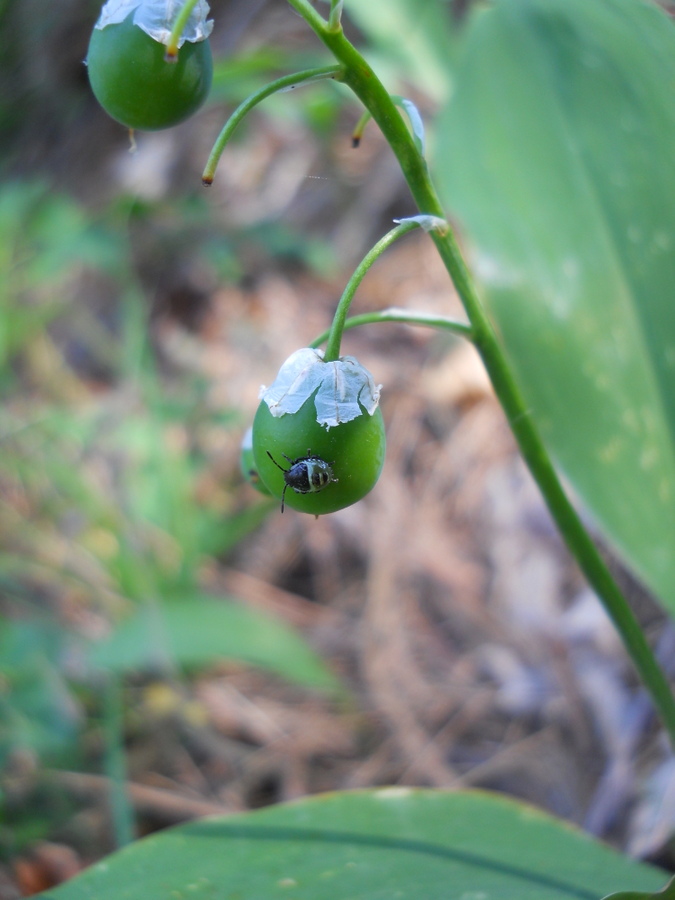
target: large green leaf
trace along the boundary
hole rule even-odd
[[[654,4],[640,0],[501,0],[472,23],[458,68],[456,93],[441,115],[436,160],[438,177],[449,211],[461,222],[476,273],[528,401],[550,448],[601,529],[669,608],[675,611],[675,196],[675,32],[672,21]]]
[[[606,900],[675,900],[675,879],[672,879],[663,890],[655,893],[634,892],[634,891],[614,893],[603,899]]]
[[[109,639],[92,646],[89,657],[92,664],[118,672],[149,670],[174,665],[192,668],[201,667],[223,659],[242,661],[269,669],[293,681],[315,688],[337,690],[339,683],[302,637],[281,621],[250,609],[235,601],[195,594],[187,598],[169,600],[162,604],[146,604],[120,625]]]
[[[173,897],[212,900],[266,900],[280,896],[289,900],[596,900],[612,889],[657,890],[666,880],[665,872],[627,860],[586,836],[529,807],[492,795],[398,788],[365,792],[329,794],[251,813],[209,820],[165,831],[122,850],[61,888],[40,896],[45,900],[166,900]]]

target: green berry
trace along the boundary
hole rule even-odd
[[[314,398],[310,397],[297,412],[274,417],[265,401],[260,402],[253,424],[253,451],[259,476],[272,494],[294,509],[316,515],[330,513],[351,505],[364,497],[377,483],[384,461],[386,441],[383,419],[379,407],[370,415],[364,409],[358,417],[328,429],[317,422]]]
[[[133,22],[133,12],[123,22],[93,29],[87,59],[89,78],[95,97],[110,116],[131,129],[158,130],[173,126],[191,116],[206,99],[212,81],[212,58],[208,41],[185,42],[179,51],[177,61],[172,63],[165,61],[165,45],[152,38]]]

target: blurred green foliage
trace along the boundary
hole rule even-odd
[[[176,665],[199,669],[224,658],[253,663],[308,686],[335,689],[335,681],[302,639],[283,624],[253,612],[234,599],[204,594],[202,576],[277,506],[264,500],[250,506],[233,496],[239,472],[220,473],[215,448],[241,427],[235,411],[214,407],[205,378],[160,369],[148,333],[148,311],[139,288],[127,235],[128,202],[119,200],[95,216],[77,202],[37,181],[10,181],[0,188],[0,771],[28,751],[32,758],[72,765],[78,760],[77,740],[98,726],[93,712],[100,711],[100,688],[109,676],[144,671],[173,676]],[[39,827],[30,812],[13,822],[11,847],[20,835],[48,830],[48,821]],[[94,649],[102,635],[108,635],[105,652]],[[190,204],[186,202],[183,220],[190,231]],[[153,216],[148,206],[136,215]],[[153,629],[143,630],[151,613]],[[206,640],[198,638],[204,623]],[[6,837],[0,832],[0,854]]]
[[[327,274],[336,268],[331,242],[321,231],[262,217],[237,232],[218,220],[205,195],[181,191],[179,175],[169,196],[151,200],[114,194],[105,182],[111,153],[125,148],[126,133],[97,109],[88,87],[83,55],[102,0],[66,0],[46,7],[43,0],[0,0],[0,314],[0,806],[2,810],[2,774],[24,755],[38,763],[88,766],[83,736],[108,735],[125,724],[107,722],[100,689],[131,672],[169,673],[175,664],[195,670],[224,657],[264,667],[300,684],[334,690],[336,681],[298,635],[280,623],[251,612],[234,599],[205,593],[201,573],[235,547],[278,504],[261,502],[249,507],[235,499],[233,485],[220,479],[211,448],[241,426],[234,411],[213,408],[207,383],[197,377],[166,373],[158,364],[149,341],[147,287],[177,272],[185,259],[211,283],[239,281],[262,258]],[[217,59],[209,105],[227,111],[278,73],[322,63],[322,49],[262,48],[254,44]],[[322,84],[270,100],[262,115],[296,124],[326,146],[339,126],[346,95],[343,86]],[[0,854],[48,833],[63,804],[41,797],[39,809],[12,810],[11,832],[0,830]],[[395,7],[419,32],[425,65],[408,68],[426,86],[435,64],[426,50],[438,41],[434,29],[442,3],[418,22],[411,4],[401,1]],[[359,25],[385,57],[393,47],[366,13]]]

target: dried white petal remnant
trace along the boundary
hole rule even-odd
[[[379,402],[381,385],[376,387],[372,376],[354,357],[346,356],[336,361],[323,362],[323,351],[305,347],[292,354],[283,364],[273,384],[269,388],[261,387],[260,399],[267,403],[272,415],[276,417],[296,413],[313,394],[317,417],[317,422],[328,429],[353,420],[365,412],[373,416]]]
[[[449,229],[448,223],[445,219],[429,214],[420,214],[412,216],[393,220],[395,224],[401,224],[409,222],[415,222],[426,232],[436,231],[442,234],[446,234]]]
[[[108,0],[102,10],[95,27],[101,30],[109,25],[121,23],[133,12],[134,14],[133,23],[138,26],[156,41],[163,43],[168,41],[175,18],[184,4],[184,0]],[[191,14],[179,41],[179,48],[186,41],[197,42],[207,39],[213,28],[213,21],[207,19],[210,10],[207,0],[199,0]]]
[[[423,121],[418,109],[414,102],[402,97],[398,99],[399,105],[404,109],[409,119],[416,145],[422,156],[425,156],[426,148],[425,133]]]

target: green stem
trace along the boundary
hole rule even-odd
[[[473,336],[472,328],[467,324],[442,316],[437,316],[425,313],[416,313],[406,309],[393,307],[383,310],[370,312],[347,318],[344,322],[343,327],[345,331],[363,325],[381,323],[400,323],[448,331],[456,335],[471,340]],[[328,339],[331,330],[326,330],[308,346],[317,348]]]
[[[390,95],[392,102],[397,106],[404,110],[409,121],[413,133],[413,137],[417,150],[424,157],[425,151],[425,138],[423,121],[415,104],[411,101],[403,97],[396,95]],[[354,148],[358,147],[362,138],[365,128],[372,117],[370,111],[366,109],[359,120],[352,134],[352,143]]]
[[[245,116],[256,106],[266,98],[276,93],[294,88],[298,84],[329,78],[340,79],[342,74],[342,67],[338,65],[333,65],[304,70],[299,72],[284,76],[268,84],[250,96],[239,105],[227,121],[216,140],[202,175],[202,181],[207,186],[212,184],[217,166],[224,149],[235,130]]]
[[[352,144],[353,148],[357,148],[360,144],[362,138],[366,127],[372,117],[369,111],[366,109],[358,121],[352,133]]]
[[[340,354],[341,339],[348,311],[355,293],[368,270],[384,251],[399,238],[408,233],[419,226],[418,221],[406,220],[399,224],[378,241],[365,256],[352,275],[347,284],[338,304],[330,330],[324,358],[326,362],[337,360]]]
[[[187,0],[179,12],[174,22],[170,36],[166,46],[165,58],[167,62],[175,62],[178,55],[178,43],[192,12],[198,1],[199,0]]]
[[[320,36],[328,29],[328,22],[322,17],[318,13],[310,3],[306,0],[289,0],[289,4],[296,10],[301,17],[305,19],[313,30]]]
[[[580,519],[564,489],[514,376],[494,327],[481,302],[452,232],[433,232],[432,237],[466,310],[473,332],[473,338],[522,454],[569,549],[611,617],[636,668],[649,691],[675,748],[675,701],[667,679],[648,643],[637,620]],[[397,158],[420,212],[442,217],[444,213],[426,165],[393,101],[369,65],[342,33],[332,33],[304,15],[305,0],[289,0],[290,5],[304,16],[327,47],[344,67],[343,79],[370,112]]]
[[[120,681],[115,675],[110,675],[104,689],[105,769],[110,785],[110,802],[112,817],[113,830],[118,848],[127,845],[135,839],[135,826],[133,810],[126,791],[127,772],[126,767],[126,756],[123,743],[123,705]]]

